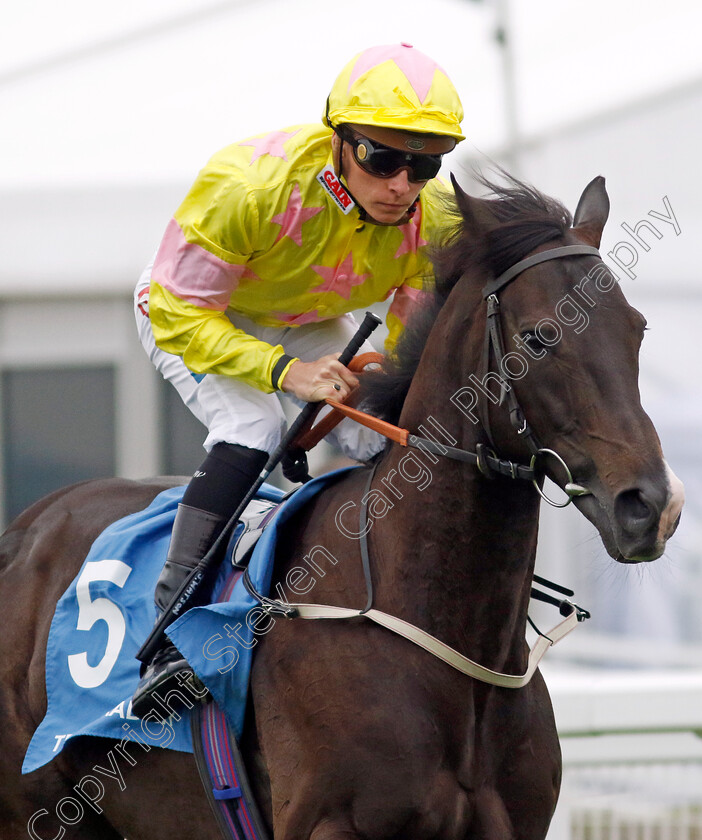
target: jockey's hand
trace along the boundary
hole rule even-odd
[[[303,402],[316,402],[329,398],[339,401],[347,397],[359,384],[358,380],[352,372],[338,361],[340,353],[325,356],[313,362],[307,363],[298,360],[291,365],[281,384],[281,389],[285,392],[291,393]]]

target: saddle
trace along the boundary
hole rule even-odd
[[[231,556],[231,562],[234,567],[242,569],[246,566],[256,544],[262,535],[266,526],[270,521],[277,508],[295,491],[293,491],[278,500],[258,498],[251,501],[241,517],[239,527],[235,532],[230,543],[228,552]]]

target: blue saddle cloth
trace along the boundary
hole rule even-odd
[[[96,539],[79,573],[58,602],[48,638],[46,661],[47,710],[26,751],[22,771],[27,774],[54,759],[69,738],[84,735],[140,741],[148,745],[193,752],[188,717],[184,712],[165,718],[140,720],[131,714],[131,698],[139,679],[139,662],[134,658],[155,620],[153,592],[166,555],[176,510],[185,488],[177,486],[159,494],[147,508],[113,523]],[[224,563],[214,590],[214,599],[224,593],[227,601],[191,609],[169,627],[167,632],[226,714],[238,738],[242,731],[253,651],[265,622],[254,598],[244,588],[242,579],[233,580],[231,563]],[[269,594],[278,528],[348,467],[307,483],[280,506],[254,549],[249,565],[250,580],[261,594]],[[259,497],[279,502],[283,492],[264,484]]]

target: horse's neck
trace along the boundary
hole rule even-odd
[[[380,463],[374,486],[383,488],[396,507],[370,536],[380,556],[380,594],[402,614],[469,655],[484,655],[487,667],[498,668],[523,656],[523,641],[538,527],[538,496],[529,482],[506,479],[485,480],[474,465],[395,446]],[[462,386],[458,369],[466,366],[466,359],[457,359],[454,371],[446,360],[445,342],[452,336],[444,332],[443,347],[427,346],[403,410],[401,425],[416,433],[432,433],[443,442],[474,451],[481,434],[478,425],[467,421],[450,399]],[[403,498],[389,495],[391,482]],[[437,421],[453,440],[446,437],[429,418]],[[478,369],[476,359],[467,360],[473,370]]]
[[[416,476],[420,472],[414,457],[408,462],[406,453],[389,456],[380,465],[374,487],[386,487],[389,474],[395,489],[403,493],[402,499],[393,498],[394,509],[381,520],[376,520],[369,536],[377,581],[377,606],[423,627],[467,655],[494,669],[523,666],[523,640],[536,544],[538,504],[532,486],[503,479],[484,481],[473,466],[444,460],[430,465],[431,475],[422,491],[419,484],[400,486],[402,480],[391,474]]]

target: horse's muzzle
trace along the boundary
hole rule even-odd
[[[665,471],[659,480],[640,481],[636,486],[618,491],[608,504],[606,491],[602,486],[591,495],[574,499],[576,506],[598,529],[608,553],[619,562],[633,564],[653,561],[663,555],[668,540],[676,530],[684,502],[684,489],[682,483],[665,463]]]
[[[629,563],[648,562],[656,559],[662,555],[665,550],[667,541],[675,531],[679,522],[684,501],[684,489],[682,483],[666,464],[665,482],[647,482],[638,487],[619,492],[615,498],[613,511],[618,548],[621,555],[620,561]]]

